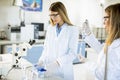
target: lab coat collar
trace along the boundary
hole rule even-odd
[[[68,25],[69,24],[65,23],[60,27],[62,29],[67,27]],[[58,24],[56,24],[56,27],[58,27]]]
[[[55,30],[55,34],[57,39],[61,37],[63,34],[64,36],[64,32],[65,32],[68,25],[69,24],[65,23],[61,26],[61,31],[57,37],[57,35],[56,30]],[[56,24],[55,29],[56,29],[57,25]]]
[[[115,40],[114,40],[110,46],[111,48],[115,48],[120,47],[120,38]]]

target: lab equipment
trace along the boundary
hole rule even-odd
[[[82,31],[82,35],[84,39],[87,35],[90,35],[91,31],[89,25],[87,18],[83,24]]]
[[[87,57],[85,54],[83,57],[82,52],[82,51],[83,46],[85,50],[85,41],[84,40],[87,35],[87,33],[90,33],[85,30],[88,28],[89,28],[88,20],[86,19],[84,23],[83,24],[81,32],[82,34],[81,33],[82,37],[82,40],[80,46],[79,54],[78,55],[78,60],[79,58],[80,62],[84,62],[85,61],[85,57]],[[87,30],[89,31],[91,29]]]
[[[30,40],[29,42],[24,42],[18,45],[18,48],[17,48],[17,45],[15,44],[12,45],[12,50],[11,53],[12,53],[13,60],[12,61],[14,62],[12,63],[12,68],[9,70],[6,76],[8,76],[8,74],[10,73],[11,70],[14,68],[16,69],[22,69],[23,72],[23,80],[28,80],[27,77],[25,75],[26,66],[25,66],[21,64],[21,61],[20,62],[22,56],[26,56],[27,55],[27,49],[31,49],[33,44],[35,43],[35,40]],[[18,50],[17,50],[18,49]]]
[[[45,69],[37,64],[36,64],[31,67],[27,68],[23,68],[23,76],[22,80],[39,80],[40,78],[40,80],[45,77],[45,74],[44,74],[46,70],[47,69]]]
[[[33,22],[30,24],[34,25],[34,39],[44,39],[45,37],[44,24],[45,23],[33,23]]]
[[[44,78],[45,74],[44,74],[46,70],[47,69],[43,69],[45,68],[40,66],[36,64],[35,65],[28,67],[24,65],[23,64],[21,68],[22,70],[22,80],[39,80],[37,79],[41,78],[39,79]],[[30,69],[29,70],[29,68],[30,68]]]
[[[13,43],[12,48],[13,60],[13,67],[15,68],[19,68],[20,66],[20,60],[22,56],[26,56],[27,54],[27,49],[31,49],[32,46],[35,42],[35,40],[33,40],[31,41],[30,39],[29,43],[23,42],[25,43],[19,44],[18,48],[19,48],[18,52],[16,49],[17,47],[16,46],[18,45],[14,44]]]
[[[21,35],[20,31],[21,33],[21,28],[17,26],[15,27],[9,27],[7,30],[7,38],[12,41],[13,41],[16,40],[14,41],[20,40],[20,33]]]
[[[20,61],[22,56],[26,56],[27,54],[27,49],[29,48],[30,49],[35,42],[35,40],[30,40],[29,42],[25,42],[18,45],[18,51],[17,51],[16,47],[17,49],[17,45],[15,44],[12,45],[12,52],[11,50],[13,60],[12,61],[12,67],[8,72],[6,75],[7,76],[13,68],[17,69],[21,69],[22,67],[22,70],[25,70],[25,68],[23,65],[22,66]]]
[[[86,45],[84,40],[86,36],[90,34],[91,32],[91,30],[90,30],[88,21],[87,18],[83,24],[81,31],[81,42],[79,46],[79,51],[77,55],[77,56],[79,60],[79,62],[85,62],[86,59],[84,58],[88,56],[86,54],[88,53],[84,52],[85,54],[83,56],[83,52],[82,49],[85,49],[85,45]]]
[[[37,70],[38,74],[38,78],[41,77],[39,78],[44,78],[45,76],[45,72],[47,71],[43,65],[42,67],[36,64],[35,66],[34,64],[34,68]]]

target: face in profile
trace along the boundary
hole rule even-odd
[[[110,16],[106,13],[105,12],[104,21],[104,26],[107,32],[108,34],[110,30],[109,31],[110,27]]]
[[[57,24],[61,22],[62,20],[58,12],[50,11],[49,10],[49,15],[52,20],[54,24]]]

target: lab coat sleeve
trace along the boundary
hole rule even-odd
[[[91,33],[90,35],[85,37],[84,41],[87,43],[98,53],[102,50],[104,44],[102,44],[96,39],[98,38],[95,38],[94,34]]]
[[[43,47],[43,50],[41,55],[39,59],[39,63],[40,61],[44,62],[46,57],[47,49],[48,38],[49,36],[48,37],[50,26],[48,26],[45,39]]]
[[[117,48],[116,49],[112,49],[112,51],[108,52],[112,54],[111,56],[110,54],[110,57],[112,59],[109,59],[110,61],[109,65],[112,65],[107,67],[109,67],[108,70],[109,70],[108,73],[108,80],[120,80],[120,47],[119,49]]]
[[[63,56],[58,58],[57,60],[61,67],[62,66],[65,64],[72,63],[72,62],[75,58],[77,53],[78,41],[78,29],[75,27],[71,29],[70,34],[71,34],[69,40],[68,48],[68,52],[64,55]]]
[[[120,47],[119,49],[113,48],[112,49],[108,48],[108,54],[110,54],[106,57],[108,57],[107,66],[107,80],[120,80]],[[101,67],[97,66],[95,70],[95,75],[97,79],[98,80],[104,80],[104,71],[105,67]],[[104,65],[104,63],[100,64],[103,65]]]

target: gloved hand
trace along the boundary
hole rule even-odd
[[[45,71],[47,70],[43,67],[45,66],[40,66],[36,64],[34,66],[37,70],[38,71]]]
[[[43,61],[39,61],[37,64],[40,66],[44,66],[44,65]]]
[[[82,29],[82,33],[83,35],[87,35],[87,36],[91,34],[91,32],[88,21],[87,19],[83,24]]]
[[[33,70],[33,74],[31,75],[37,75],[39,77],[44,77],[44,72],[45,74],[46,70],[43,66],[39,66],[38,64],[35,64]]]
[[[80,62],[85,62],[86,60],[86,58],[80,54],[77,54],[77,56]]]
[[[56,74],[56,72],[58,72],[60,66],[59,65],[57,62],[57,61],[54,62],[46,65],[46,69],[45,76],[50,77],[48,76],[52,76]]]
[[[45,66],[43,63],[43,61],[40,61],[33,66],[39,71],[43,70]]]

